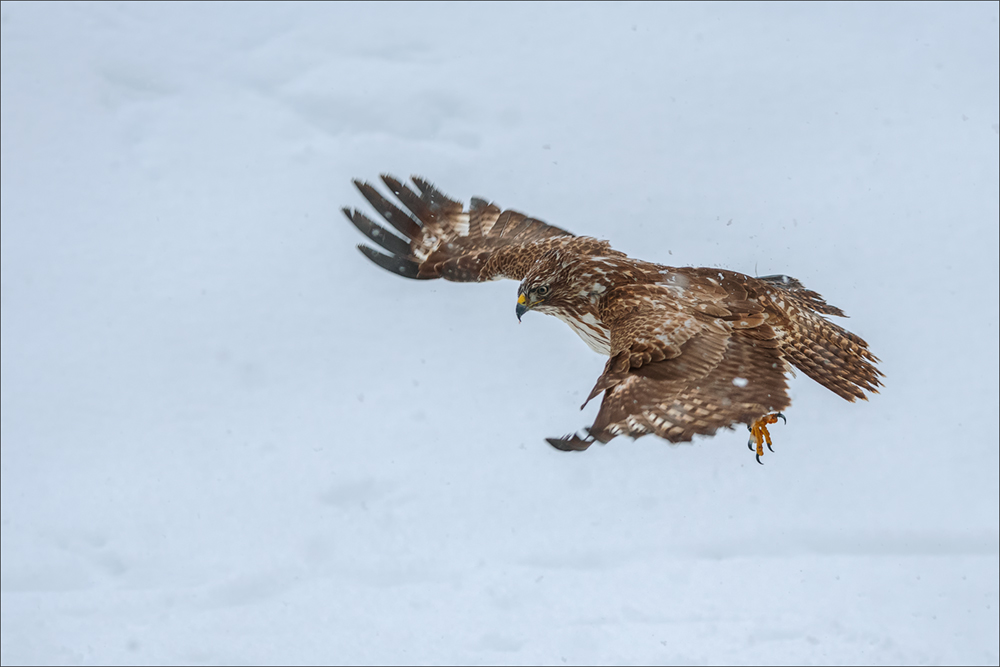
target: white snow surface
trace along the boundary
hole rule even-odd
[[[390,5],[2,4],[2,663],[17,663],[686,663],[998,663],[998,163],[998,4]],[[380,172],[424,175],[454,197],[483,196],[652,261],[794,276],[852,316],[844,324],[870,342],[886,374],[884,391],[867,403],[848,404],[801,374],[790,383],[794,403],[759,467],[740,429],[677,447],[651,437],[564,454],[543,442],[590,424],[600,401],[578,410],[605,362],[557,319],[532,313],[518,326],[513,282],[472,285],[404,280],[372,265],[353,246],[365,240],[339,213],[342,206],[365,206],[349,179],[375,180]]]

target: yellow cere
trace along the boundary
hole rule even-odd
[[[520,305],[525,305],[526,303],[526,298],[524,294],[520,294],[517,303]]]

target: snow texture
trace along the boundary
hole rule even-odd
[[[11,663],[983,663],[998,663],[998,61],[998,4],[277,5],[2,3],[2,659]],[[605,362],[555,318],[530,315],[518,326],[513,282],[466,285],[405,281],[368,263],[353,247],[362,240],[338,209],[364,204],[349,181],[382,173],[424,175],[457,198],[480,195],[652,261],[794,276],[850,314],[847,326],[870,342],[886,374],[885,390],[868,403],[848,404],[801,375],[792,382],[793,404],[759,467],[740,429],[678,447],[651,437],[563,454],[543,441],[589,424],[599,402],[577,411]]]

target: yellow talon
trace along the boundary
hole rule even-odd
[[[748,427],[751,432],[751,436],[748,442],[752,450],[755,443],[756,447],[756,461],[761,464],[760,458],[763,454],[763,444],[766,442],[768,449],[773,452],[771,438],[766,425],[776,423],[779,417],[787,423],[785,416],[780,413],[771,413],[761,417]]]

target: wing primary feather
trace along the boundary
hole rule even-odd
[[[502,212],[490,231],[489,235],[493,237],[503,238],[507,228],[513,217],[524,217],[520,214],[510,210]]]
[[[407,256],[410,252],[410,244],[405,240],[400,238],[374,222],[359,211],[346,208],[341,209],[355,226],[371,240],[394,255]]]
[[[344,215],[374,244],[361,250],[373,263],[404,277],[424,279],[442,278],[458,282],[478,282],[503,277],[521,280],[537,249],[531,243],[558,236],[573,236],[565,231],[513,211],[502,212],[499,207],[480,198],[474,198],[468,211],[461,202],[452,200],[423,178],[414,175],[411,185],[385,173],[381,179],[394,196],[390,198],[376,181],[374,185],[354,179],[354,185],[380,216],[367,216],[357,209],[344,209]]]
[[[437,221],[439,216],[418,194],[394,177],[384,174],[381,177],[383,181],[390,190],[409,211],[423,224],[433,223]]]
[[[501,212],[498,207],[483,199],[476,197],[472,197],[469,216],[469,236],[473,238],[479,238],[485,236],[492,228],[499,216]]]
[[[367,246],[361,245],[357,245],[359,250],[372,261],[381,267],[389,271],[407,278],[416,279],[427,279],[419,274],[419,264],[411,260],[393,255],[387,255],[379,252]]]
[[[463,204],[452,199],[445,195],[427,180],[417,176],[411,176],[411,180],[417,187],[420,192],[421,199],[429,205],[433,211],[442,213],[449,215],[461,214],[463,211]]]
[[[419,237],[421,233],[421,226],[416,220],[383,197],[374,187],[367,183],[355,180],[354,184],[365,198],[388,223],[409,239],[413,239]]]
[[[520,214],[515,214],[512,212],[511,216],[505,221],[503,230],[501,232],[501,237],[514,241],[518,239],[519,234],[530,229],[532,220]]]

